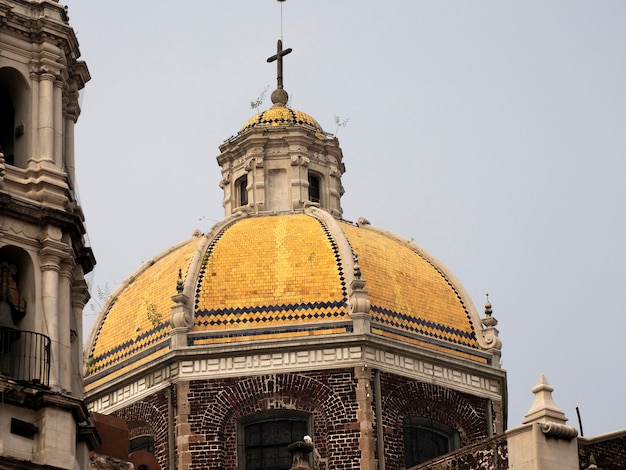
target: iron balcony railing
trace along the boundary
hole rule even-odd
[[[49,383],[50,369],[50,338],[40,333],[10,329],[2,329],[0,333],[0,375],[21,382],[26,382],[34,385],[47,387]]]

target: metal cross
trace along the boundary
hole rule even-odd
[[[272,56],[267,59],[267,62],[270,63],[277,60],[277,89],[283,89],[283,64],[282,57],[292,52],[292,48],[289,48],[283,51],[282,46],[282,40],[279,39],[277,43],[277,54]]]

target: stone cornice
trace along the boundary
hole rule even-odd
[[[57,226],[62,230],[68,232],[72,240],[72,248],[77,262],[81,264],[85,273],[91,272],[95,264],[95,259],[91,248],[85,245],[84,237],[85,231],[83,214],[79,209],[71,211],[61,210],[48,207],[43,207],[39,204],[24,198],[16,197],[0,190],[0,212],[5,218],[12,218],[19,220],[37,227],[44,227],[48,225]]]
[[[390,345],[388,340],[367,335],[352,335],[348,337],[304,340],[297,343],[270,346],[266,343],[253,348],[248,345],[224,345],[213,348],[190,348],[170,352],[156,364],[137,369],[131,378],[127,375],[117,379],[108,380],[106,388],[99,386],[88,392],[87,400],[91,409],[98,412],[109,413],[167,387],[172,382],[257,375],[343,368],[366,367],[400,375],[498,401],[506,401],[506,373],[501,369],[484,366],[462,359],[443,357],[438,353],[420,348],[401,345]]]

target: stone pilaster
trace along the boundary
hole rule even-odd
[[[358,405],[357,415],[357,419],[359,423],[360,431],[359,446],[361,454],[360,465],[360,470],[375,470],[377,467],[377,459],[375,458],[376,444],[374,429],[373,394],[372,387],[372,371],[365,365],[355,367],[355,377],[357,381],[356,397]]]

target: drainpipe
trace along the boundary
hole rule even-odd
[[[486,400],[486,416],[487,432],[487,436],[492,438],[493,434],[493,426],[492,405],[492,401],[489,397]]]
[[[374,374],[375,411],[376,417],[377,439],[378,461],[378,470],[385,470],[384,445],[384,438],[382,414],[382,401],[381,394],[380,373],[379,369],[375,369]]]

